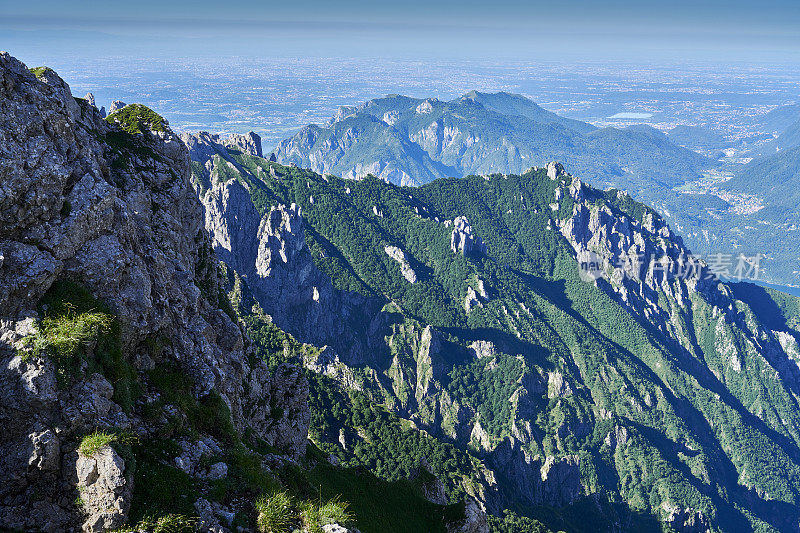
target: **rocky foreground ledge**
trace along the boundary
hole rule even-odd
[[[249,355],[247,342],[221,288],[218,263],[203,225],[203,211],[190,185],[189,153],[167,122],[144,106],[125,106],[105,118],[87,101],[73,97],[67,84],[48,68],[31,69],[3,51],[0,55],[0,427],[0,529],[98,531],[123,526],[128,518],[137,485],[144,491],[157,475],[211,482],[224,478],[235,453],[265,459],[264,455],[248,455],[256,445],[272,451],[272,461],[292,461],[305,453],[308,424],[307,383],[296,368],[284,364],[271,373],[263,362]],[[238,509],[200,498],[180,504],[200,515],[202,529],[215,528]]]

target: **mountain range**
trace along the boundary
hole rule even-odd
[[[790,531],[797,519],[795,470],[800,471],[800,420],[797,408],[797,299],[749,284],[727,284],[717,281],[704,264],[689,277],[646,268],[626,270],[627,258],[642,256],[679,261],[690,253],[656,212],[618,191],[593,189],[555,163],[527,173],[437,180],[419,187],[400,187],[372,177],[354,181],[271,162],[207,134],[184,136],[198,172],[193,176],[217,253],[234,272],[230,285],[255,339],[275,326],[290,335],[295,348],[273,342],[274,361],[293,360],[311,376],[312,441],[346,465],[366,465],[387,478],[405,475],[415,451],[377,439],[384,432],[371,420],[348,414],[347,402],[366,402],[390,413],[410,433],[420,432],[459,451],[456,457],[442,452],[429,461],[451,498],[465,493],[479,501],[498,530],[533,530],[532,524],[573,531],[658,529],[662,523],[678,531]],[[579,265],[590,260],[597,264],[597,274],[586,282]]]
[[[432,531],[455,533],[582,531],[797,531],[800,515],[800,299],[757,285],[719,281],[657,212],[619,189],[597,190],[556,161],[522,172],[435,179],[419,187],[401,186],[371,176],[350,180],[264,159],[257,135],[173,134],[168,121],[144,105],[128,104],[103,117],[89,101],[72,96],[68,85],[46,66],[33,69],[0,52],[0,176],[0,424],[0,528],[12,530],[333,532]],[[556,120],[512,97],[466,105],[487,107]],[[546,128],[582,127],[553,121]]]

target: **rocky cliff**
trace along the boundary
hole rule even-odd
[[[249,447],[260,441],[291,460],[304,455],[309,418],[306,382],[294,367],[285,364],[271,374],[264,363],[248,355],[248,342],[229,310],[211,241],[203,225],[203,211],[190,184],[190,160],[185,146],[157,114],[128,106],[113,108],[108,121],[86,100],[73,98],[66,83],[48,68],[30,69],[6,53],[0,53],[0,426],[0,528],[53,531],[75,530],[98,531],[123,526],[133,505],[139,514],[157,499],[144,496],[170,480],[225,479],[233,444]],[[213,495],[191,491],[191,500],[174,504],[200,516],[203,529],[216,526],[237,511],[227,502],[215,504]],[[151,459],[155,446],[166,446],[159,460]],[[178,482],[163,497],[181,493]]]
[[[329,277],[319,271],[306,244],[302,210],[296,205],[277,204],[261,215],[250,197],[254,189],[242,181],[226,179],[227,168],[233,168],[240,173],[248,173],[247,169],[233,159],[225,147],[214,138],[202,133],[184,137],[193,159],[208,171],[209,189],[197,191],[205,210],[206,227],[212,238],[213,246],[219,257],[245,278],[257,301],[281,329],[291,332],[306,342],[321,346],[329,344],[352,364],[360,364],[376,357],[384,348],[376,343],[380,331],[385,328],[386,320],[381,311],[386,299],[365,296],[356,292],[335,289]],[[262,160],[265,168],[275,171],[266,161]],[[269,179],[280,180],[278,175]]]

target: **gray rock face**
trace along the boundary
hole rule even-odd
[[[158,365],[175,365],[194,381],[193,395],[200,400],[215,391],[228,407],[236,430],[251,427],[258,436],[296,456],[304,451],[308,416],[304,384],[297,371],[287,367],[271,376],[265,364],[247,360],[242,330],[219,308],[220,280],[215,256],[203,224],[203,211],[189,182],[189,156],[183,143],[169,130],[126,137],[133,147],[130,165],[114,163],[116,151],[101,140],[115,129],[92,109],[75,102],[66,83],[50,70],[36,78],[20,61],[0,52],[0,302],[0,481],[0,529],[59,531],[81,528],[91,531],[119,526],[126,516],[130,487],[128,467],[111,447],[88,459],[75,452],[79,438],[95,428],[122,428],[146,436],[153,428],[143,424],[137,403],[127,413],[113,400],[115,384],[99,374],[79,377],[66,388],[57,384],[56,371],[48,355],[20,356],[21,340],[34,331],[37,303],[56,280],[66,279],[81,283],[120,319],[123,356],[136,369],[146,397],[159,394],[148,389],[147,371]],[[89,514],[81,517],[74,503],[80,486],[84,488]],[[149,340],[167,336],[171,342],[159,353],[151,353]],[[287,407],[280,418],[270,411],[270,399]]]
[[[299,340],[320,346],[329,345],[349,364],[359,364],[377,357],[386,350],[382,334],[387,318],[381,311],[385,301],[335,289],[328,277],[321,273],[314,264],[306,244],[302,214],[297,206],[277,206],[260,216],[253,204],[248,191],[236,179],[222,183],[216,183],[200,198],[206,210],[205,221],[218,257],[244,277],[257,302],[279,327]],[[194,139],[188,142],[191,153],[202,156],[205,142]],[[368,323],[367,333],[353,329],[350,324]]]
[[[93,93],[89,92],[84,97],[84,98],[91,106],[96,107],[95,97],[94,97]]]
[[[205,531],[211,533],[224,533],[230,531],[222,525],[219,518],[215,512],[215,507],[213,503],[203,498],[199,498],[194,504],[194,505],[199,521],[197,529],[200,531]]]
[[[125,462],[111,446],[107,445],[98,450],[91,458],[79,453],[75,465],[78,481],[78,487],[82,504],[81,507],[86,516],[83,526],[84,531],[92,533],[122,527],[131,503],[132,488],[130,483],[125,477]]]
[[[261,141],[259,136],[252,132],[245,135],[234,134],[224,138],[217,134],[202,131],[195,134],[187,133],[181,134],[181,139],[188,148],[191,160],[201,164],[203,177],[206,181],[210,182],[212,173],[215,169],[215,165],[220,163],[234,169],[240,170],[239,165],[228,152],[228,147],[255,156],[262,157]],[[275,171],[270,168],[271,173]]]
[[[541,479],[540,490],[540,500],[547,505],[560,507],[573,502],[580,496],[582,488],[580,478],[579,458],[575,455],[569,455],[557,460],[554,456],[548,456],[540,470]]]
[[[451,250],[455,253],[460,253],[464,255],[485,255],[487,251],[486,246],[480,237],[473,233],[473,229],[465,216],[459,216],[454,219],[453,224],[453,231],[451,237]]]
[[[332,118],[327,122],[327,125],[332,125],[336,123],[341,121],[357,112],[358,108],[355,106],[339,106],[336,112]]]
[[[109,114],[111,114],[125,107],[127,104],[119,100],[114,100],[116,101],[113,101],[109,109]]]
[[[663,514],[663,521],[670,525],[673,530],[682,533],[705,533],[711,530],[709,526],[708,519],[701,511],[697,511],[693,509],[683,509],[668,502],[664,502],[659,509]]]
[[[570,455],[559,458],[548,456],[544,459],[539,456],[531,457],[515,438],[508,437],[490,453],[490,463],[496,472],[502,473],[513,486],[519,499],[531,505],[547,505],[555,507],[562,507],[575,501],[580,497],[582,489],[580,478],[579,457]]]
[[[261,139],[261,137],[252,131],[244,135],[236,134],[231,135],[225,139],[225,143],[230,146],[234,146],[244,152],[259,157],[263,157]]]
[[[185,133],[181,134],[180,138],[188,148],[190,157],[194,161],[200,162],[204,164],[214,156],[218,152],[218,148],[221,143],[219,135],[209,133],[209,132],[202,131],[195,134]]]
[[[288,455],[296,460],[305,455],[308,432],[310,421],[310,412],[308,406],[308,396],[309,392],[308,383],[299,368],[288,364],[280,364],[271,378],[271,398],[280,412],[271,412],[268,419],[253,420],[253,426],[259,433],[268,437],[266,440],[273,446],[279,449],[289,451]]]
[[[411,480],[416,482],[419,486],[422,494],[424,498],[433,503],[440,505],[446,505],[449,503],[446,496],[445,487],[443,483],[440,479],[436,478],[427,460],[423,457],[416,471],[412,473]]]
[[[479,307],[482,305],[480,300],[476,292],[472,287],[468,287],[466,296],[464,302],[464,308],[467,313],[471,311],[473,307]]]
[[[564,173],[564,168],[562,164],[554,161],[549,163],[546,168],[548,177],[552,180],[555,180]]]
[[[384,248],[387,255],[399,263],[402,275],[408,282],[413,284],[417,281],[417,277],[416,273],[410,265],[405,253],[399,248],[395,246],[387,246]]]
[[[453,523],[447,524],[447,529],[448,533],[489,533],[488,519],[486,513],[481,508],[477,501],[471,497],[467,497],[465,501],[464,512],[464,518]]]

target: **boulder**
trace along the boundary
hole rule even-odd
[[[83,531],[93,533],[121,527],[125,522],[132,498],[132,486],[126,478],[125,462],[111,446],[105,445],[88,458],[79,452],[75,465],[77,476],[81,507],[86,516],[82,526]]]

